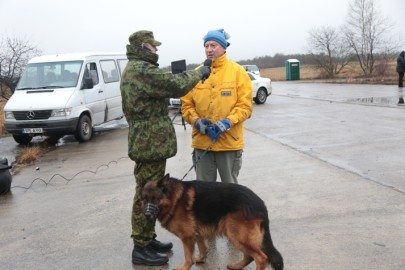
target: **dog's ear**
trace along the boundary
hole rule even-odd
[[[159,187],[165,186],[168,182],[170,178],[169,172],[168,174],[167,174],[162,178],[157,182],[159,183],[157,183]]]
[[[161,182],[165,182],[169,181],[170,177],[170,175],[168,172],[161,180],[163,181]]]

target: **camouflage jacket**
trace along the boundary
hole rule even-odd
[[[151,52],[145,49],[139,48],[132,45],[127,45],[127,56],[129,60],[125,69],[122,75],[120,88],[121,92],[123,110],[129,126],[128,139],[128,156],[133,160],[137,162],[144,161],[156,161],[169,158],[175,155],[177,151],[177,144],[175,131],[168,113],[168,105],[165,98],[179,98],[185,94],[195,86],[201,78],[199,72],[192,70],[177,74],[167,73],[158,68],[158,55]]]

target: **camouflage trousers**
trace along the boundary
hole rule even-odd
[[[151,162],[139,162],[135,165],[134,170],[134,174],[136,182],[135,193],[133,204],[131,223],[132,223],[132,232],[131,237],[133,238],[134,244],[142,247],[148,245],[151,240],[156,237],[155,228],[155,221],[147,221],[145,217],[141,208],[141,191],[144,185],[149,181],[157,180],[161,179],[164,175],[166,166],[166,159],[161,161]]]

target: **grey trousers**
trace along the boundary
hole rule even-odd
[[[243,150],[229,151],[213,152],[215,151],[207,151],[198,149],[194,149],[193,154],[193,161],[196,165],[196,174],[197,180],[210,181],[216,182],[217,178],[217,171],[219,174],[222,182],[235,183],[237,184],[237,178],[242,165],[242,156]]]

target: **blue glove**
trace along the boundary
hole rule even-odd
[[[228,130],[231,126],[231,124],[229,120],[227,119],[224,119],[217,121],[215,124],[207,127],[206,132],[211,138],[214,141],[216,141],[224,131]]]
[[[225,119],[220,120],[215,123],[214,127],[216,132],[220,134],[229,129],[230,129],[231,125],[230,121],[229,120],[225,118]]]
[[[211,121],[207,119],[197,119],[197,120],[194,125],[195,125],[196,129],[202,134],[206,134],[206,130],[209,125],[211,125]]]
[[[219,138],[220,134],[221,133],[216,132],[215,129],[214,125],[209,125],[211,126],[207,126],[206,133],[208,134],[212,141],[216,141]]]

